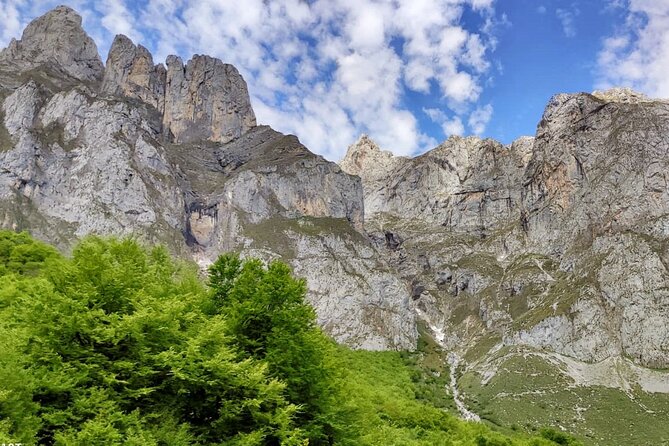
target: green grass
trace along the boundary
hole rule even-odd
[[[487,333],[481,337],[473,344],[469,346],[464,356],[465,361],[469,363],[475,362],[479,360],[485,356],[491,349],[501,341],[501,337],[494,333]]]
[[[586,387],[575,386],[573,380],[562,373],[557,367],[540,357],[531,354],[510,356],[499,365],[496,375],[485,385],[481,385],[481,378],[476,372],[469,372],[463,375],[459,382],[468,403],[486,422],[505,432],[511,432],[513,428],[531,433],[538,432],[542,426],[551,426],[558,429],[562,427],[576,435],[586,444],[596,446],[613,445],[658,445],[669,444],[669,395],[646,393],[639,389],[633,391],[633,398],[619,389],[597,386]]]
[[[555,446],[557,443],[519,431],[508,429],[506,433],[499,432],[495,426],[484,423],[474,423],[462,421],[438,406],[439,402],[423,397],[421,392],[427,387],[425,383],[415,379],[416,369],[415,358],[408,360],[406,354],[395,352],[382,352],[352,351],[341,348],[337,356],[341,366],[350,372],[346,378],[348,382],[345,392],[349,396],[345,406],[358,408],[354,413],[355,423],[360,424],[360,436],[351,444],[362,445],[409,445],[508,446],[517,445],[540,446]]]
[[[253,247],[269,249],[285,258],[294,258],[296,254],[292,247],[294,243],[290,237],[291,233],[300,234],[312,237],[318,237],[331,234],[350,239],[360,243],[369,244],[369,242],[363,235],[356,231],[346,219],[342,218],[320,217],[303,217],[292,219],[276,216],[255,224],[251,223],[244,223],[244,234],[253,240]]]

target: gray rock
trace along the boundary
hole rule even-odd
[[[387,260],[400,276],[425,285],[418,307],[418,314],[450,348],[466,350],[484,336],[551,351],[591,363],[622,355],[646,367],[666,368],[669,363],[667,288],[669,251],[666,242],[669,235],[669,191],[665,172],[669,171],[669,102],[654,100],[623,88],[604,92],[556,95],[548,104],[534,138],[524,137],[507,146],[476,138],[451,138],[435,149],[413,159],[391,156],[365,137],[351,147],[341,165],[346,170],[361,177],[365,194],[366,229],[379,241],[389,234],[398,234],[403,244],[385,244]],[[423,268],[427,257],[431,271]]]
[[[164,109],[166,76],[166,69],[162,64],[154,65],[152,56],[146,48],[140,45],[135,46],[130,39],[122,35],[117,35],[112,44],[107,60],[103,82],[101,88],[102,95],[123,96],[137,99],[154,107],[162,113]]]
[[[255,115],[252,109],[246,83],[235,67],[208,56],[195,55],[185,66],[179,57],[171,56],[167,58],[166,92],[163,123],[168,136],[175,142],[180,143],[207,140],[218,142],[227,142],[238,137],[256,125]]]
[[[87,82],[95,82],[101,80],[104,68],[99,56],[95,43],[86,33],[81,26],[82,20],[81,16],[67,6],[58,6],[57,8],[34,20],[26,27],[20,40],[12,40],[7,48],[0,52],[0,66],[8,67],[19,72],[32,70],[45,65],[77,80]]]

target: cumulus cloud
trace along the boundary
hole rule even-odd
[[[100,0],[95,3],[95,9],[101,13],[101,23],[104,28],[112,34],[123,34],[136,42],[144,40],[143,35],[136,30],[136,26],[134,18],[123,1],[115,0]]]
[[[442,127],[443,131],[446,136],[453,136],[451,135],[459,136],[463,135],[465,131],[464,126],[460,117],[456,116],[451,119],[447,120],[443,122]]]
[[[465,132],[465,128],[461,118],[458,116],[453,116],[449,118],[444,111],[434,108],[423,108],[423,112],[434,122],[440,125],[445,136],[448,137],[453,135],[462,136]]]
[[[669,38],[669,0],[631,0],[623,3],[619,2],[615,6],[625,9],[627,16],[624,26],[615,34],[604,40],[603,47],[598,56],[598,71],[599,77],[596,88],[608,88],[614,86],[627,86],[656,97],[669,97]]]
[[[445,117],[440,124],[446,135],[465,133],[463,119],[481,112],[476,107],[490,67],[490,53],[496,45],[494,0],[312,0],[247,0],[243,2],[223,0],[151,0],[141,3],[118,0],[75,0],[89,31],[96,40],[104,58],[114,33],[123,33],[152,50],[158,62],[175,53],[187,58],[193,53],[210,54],[236,66],[246,79],[259,122],[269,124],[283,132],[297,134],[309,148],[331,159],[340,159],[348,145],[362,133],[367,133],[386,149],[405,155],[428,149],[435,141],[435,135],[428,135],[421,129],[419,113],[407,106],[407,95],[430,95],[442,106],[449,109],[450,118]],[[0,0],[0,17],[7,25],[1,36],[6,43],[8,36],[17,34],[24,22],[36,15],[23,0]],[[481,26],[476,29],[464,26],[463,15],[468,11],[480,17]],[[481,121],[469,117],[469,125],[475,133],[481,128]]]
[[[18,37],[24,25],[19,8],[23,2],[19,1],[5,0],[0,0],[0,22],[3,26],[0,30],[0,35],[1,43],[6,44],[14,37]]]

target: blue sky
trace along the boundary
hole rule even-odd
[[[406,156],[429,150],[452,134],[486,136],[508,143],[522,135],[533,135],[548,98],[554,93],[586,91],[614,86],[628,86],[653,96],[669,97],[669,0],[271,0],[142,0],[0,0],[0,46],[5,46],[32,19],[64,1],[83,15],[84,26],[97,43],[104,62],[113,36],[121,32],[152,51],[156,63],[163,62],[168,54],[177,54],[186,60],[194,53],[213,55],[235,65],[247,80],[258,120],[283,132],[296,134],[308,148],[336,162],[362,133],[368,134],[385,149]]]

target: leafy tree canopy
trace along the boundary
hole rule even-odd
[[[133,241],[88,237],[78,244],[69,258],[24,233],[0,232],[0,442],[52,445],[363,445],[493,445],[544,446],[580,443],[559,431],[543,430],[540,437],[507,437],[481,424],[464,422],[417,397],[419,392],[402,355],[392,352],[355,352],[334,344],[317,328],[315,313],[305,301],[306,286],[281,262],[264,263],[232,254],[222,255],[209,269],[208,287],[201,282],[196,268],[173,260],[163,248],[145,249]]]

